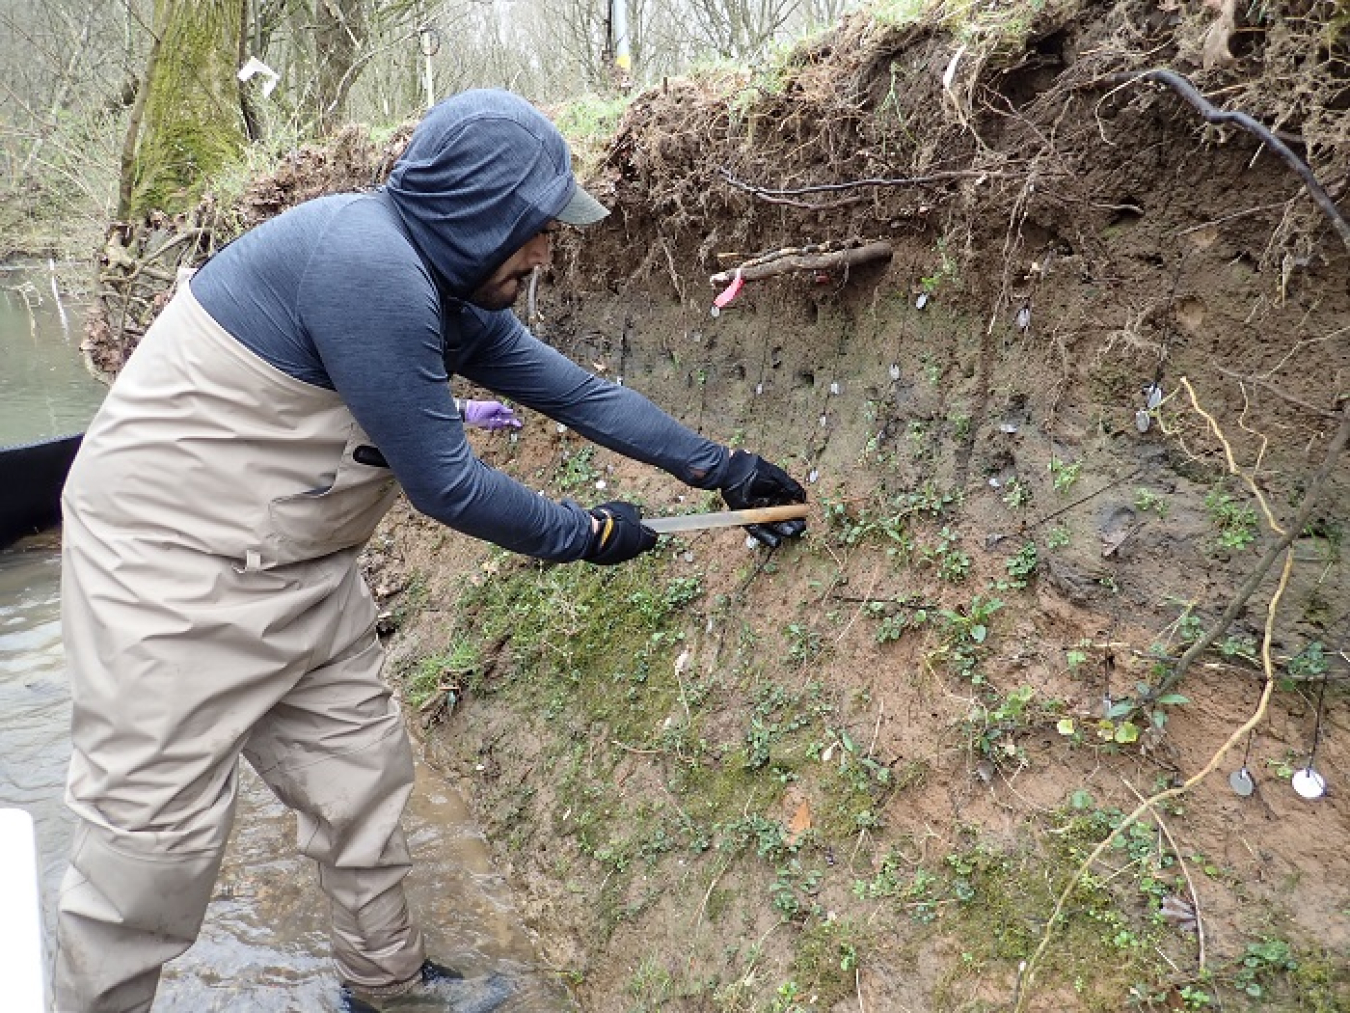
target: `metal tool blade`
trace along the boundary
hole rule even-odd
[[[643,525],[660,534],[717,528],[739,527],[751,524],[766,524],[807,517],[809,513],[808,504],[787,504],[789,505],[742,510],[703,513],[643,519]]]

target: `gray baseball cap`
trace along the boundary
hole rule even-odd
[[[600,221],[611,212],[577,183],[570,199],[563,209],[554,216],[555,220],[574,226],[585,226],[594,224]]]

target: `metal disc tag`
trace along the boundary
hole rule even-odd
[[[1247,797],[1253,794],[1255,786],[1252,778],[1247,768],[1243,767],[1231,773],[1228,780],[1231,788],[1236,794],[1242,797]]]
[[[1306,767],[1295,772],[1291,779],[1291,784],[1296,793],[1302,798],[1311,800],[1322,797],[1325,793],[1326,787],[1324,778],[1317,771],[1310,767]]]

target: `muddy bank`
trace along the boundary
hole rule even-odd
[[[660,558],[622,575],[571,574],[510,559],[411,521],[397,524],[375,572],[410,582],[395,671],[408,680],[439,664],[457,705],[429,735],[442,764],[471,783],[489,834],[586,1009],[896,1009],[1341,1008],[1348,1001],[1345,832],[1346,712],[1341,682],[1326,691],[1316,763],[1334,789],[1312,804],[1289,787],[1312,747],[1321,675],[1342,675],[1348,579],[1340,551],[1348,477],[1340,464],[1296,543],[1268,644],[1280,683],[1263,720],[1193,789],[1144,816],[1079,877],[1083,860],[1144,797],[1195,776],[1257,708],[1264,679],[1258,657],[1284,557],[1179,685],[1166,686],[1181,654],[1217,620],[1264,553],[1295,513],[1339,423],[1349,364],[1346,252],[1291,172],[1240,131],[1215,132],[1166,90],[1093,86],[1093,76],[1133,62],[1102,56],[1131,7],[1063,16],[953,62],[961,41],[943,29],[856,22],[790,58],[778,77],[673,82],[634,103],[601,174],[616,220],[566,249],[540,302],[544,334],[576,359],[642,390],[708,436],[763,451],[810,480],[816,515],[808,540],[767,558],[728,533],[671,541]],[[553,495],[641,497],[651,511],[698,509],[701,497],[531,418],[517,444],[483,442],[488,459]],[[715,319],[708,276],[783,250],[848,248],[886,241],[890,260],[852,269],[796,271],[752,283]],[[1245,760],[1257,792],[1241,798],[1226,780]],[[1317,150],[1334,178],[1342,156],[1334,145]],[[1029,984],[1017,970],[1047,940]]]

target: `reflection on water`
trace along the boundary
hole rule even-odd
[[[244,763],[235,829],[199,942],[166,968],[155,1012],[325,1013],[336,1008],[336,978],[328,956],[326,905],[312,864],[295,851],[295,820]],[[0,804],[30,811],[37,826],[47,951],[52,952],[54,905],[72,825],[61,799],[68,756],[69,701],[59,634],[59,553],[52,540],[32,540],[0,553]],[[523,984],[504,1010],[534,1013],[572,1009],[563,992],[528,970],[534,958],[532,943],[512,905],[507,884],[491,870],[483,839],[469,818],[463,800],[437,775],[419,762],[416,788],[404,822],[416,865],[408,881],[409,902],[426,935],[433,958],[470,974],[505,973]]]
[[[82,431],[101,401],[107,388],[88,373],[79,352],[85,308],[59,293],[49,269],[32,265],[0,265],[0,396],[0,446],[9,446]]]

